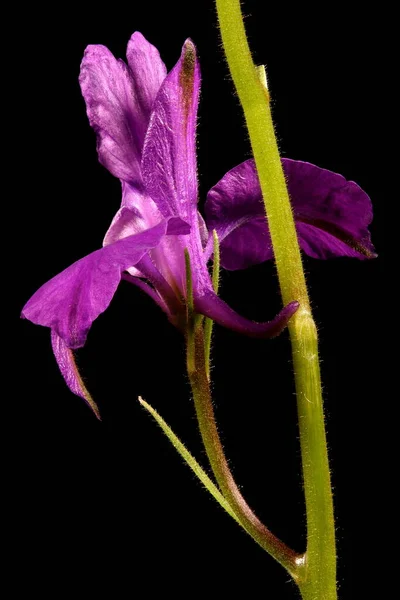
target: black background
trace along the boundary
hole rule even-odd
[[[243,591],[245,597],[295,599],[296,591],[285,572],[247,537],[205,492],[136,399],[139,394],[154,406],[204,465],[184,364],[183,340],[151,300],[127,283],[122,283],[109,309],[95,323],[78,361],[85,380],[103,415],[101,424],[65,386],[51,352],[48,330],[19,321],[17,417],[11,422],[13,471],[12,500],[17,515],[10,555],[18,571],[14,584],[16,593],[29,588],[43,597],[59,598],[71,590],[94,598],[99,588],[109,598],[204,595],[225,597]],[[267,13],[260,2],[244,2],[250,42],[257,62],[267,64],[276,128],[283,156],[310,161],[357,181],[373,199],[375,218],[371,231],[380,257],[372,262],[341,259],[324,262],[304,258],[315,315],[319,327],[329,443],[337,520],[341,600],[358,597],[364,570],[358,558],[367,544],[366,522],[374,511],[373,492],[381,477],[376,455],[381,433],[375,386],[378,382],[383,254],[383,195],[380,185],[380,123],[376,116],[383,106],[371,68],[380,58],[370,40],[376,17],[368,12],[353,16],[340,9],[323,13],[285,8]],[[88,43],[103,43],[121,58],[132,31],[139,30],[158,48],[169,70],[177,62],[183,41],[190,36],[198,47],[203,79],[198,132],[198,152],[201,200],[226,171],[251,155],[241,112],[223,57],[212,2],[185,3],[112,3],[105,10],[85,5],[79,10],[25,11],[11,52],[17,72],[13,104],[18,116],[14,125],[21,165],[14,178],[18,201],[18,225],[24,249],[24,264],[19,266],[17,311],[41,284],[87,253],[98,248],[120,201],[120,185],[96,160],[95,137],[88,124],[77,80],[83,50]],[[248,502],[277,535],[298,550],[304,549],[304,513],[290,348],[286,333],[274,341],[251,341],[218,327],[215,331],[214,388],[218,422],[232,468]],[[274,266],[267,264],[241,272],[223,273],[221,295],[242,314],[256,320],[269,320],[281,306]]]

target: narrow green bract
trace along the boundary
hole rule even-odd
[[[233,511],[230,506],[216,486],[202,468],[196,460],[190,453],[168,425],[155,409],[140,397],[138,397],[140,404],[150,413],[166,435],[175,448],[201,482],[214,498],[235,521],[240,525],[241,523]]]

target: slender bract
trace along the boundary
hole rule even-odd
[[[217,9],[222,39],[229,67],[243,108],[266,210],[268,223],[282,296],[285,303],[295,300],[300,301],[300,307],[289,323],[294,365],[298,408],[307,520],[307,548],[305,556],[305,566],[302,581],[298,581],[304,600],[333,600],[337,598],[336,585],[336,557],[333,506],[324,422],[318,353],[317,331],[312,317],[295,225],[278,149],[272,120],[268,94],[251,57],[243,22],[239,0],[216,0]]]
[[[178,452],[201,482],[214,498],[221,506],[239,525],[241,524],[239,520],[224,497],[196,460],[190,453],[161,416],[157,412],[157,411],[140,397],[139,398],[139,402],[153,417]]]

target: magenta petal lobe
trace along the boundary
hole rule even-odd
[[[134,32],[128,44],[126,56],[133,80],[138,115],[146,128],[147,128],[155,99],[161,85],[167,74],[167,70],[156,47],[148,42],[140,32]],[[142,142],[145,139],[143,134]]]
[[[70,348],[77,348],[84,345],[87,334],[93,322],[109,305],[121,279],[122,273],[139,262],[148,251],[158,245],[168,229],[166,220],[148,230],[119,241],[94,252],[73,264],[41,287],[26,304],[21,315],[39,325],[50,327],[65,343]]]
[[[87,47],[81,65],[79,80],[86,104],[89,121],[97,135],[97,148],[100,162],[115,176],[141,190],[142,184],[140,165],[143,145],[154,101],[162,82],[166,76],[166,69],[156,48],[149,43],[140,33],[136,32],[132,35],[127,50],[128,67],[124,61],[116,59],[106,47],[101,45],[92,45]]]
[[[186,235],[190,234],[191,230],[191,226],[185,221],[179,217],[172,217],[168,219],[166,235]]]
[[[116,59],[106,47],[99,45],[87,47],[82,61],[79,81],[86,104],[89,121],[97,135],[97,148],[100,162],[115,176],[136,186],[141,186],[140,159],[146,124],[137,118],[137,105],[135,101],[134,86],[131,73],[124,62]]]

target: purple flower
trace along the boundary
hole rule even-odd
[[[256,172],[251,160],[230,171],[210,192],[206,204],[207,228],[197,208],[198,197],[195,134],[200,82],[200,71],[195,47],[190,40],[185,41],[179,61],[168,75],[157,50],[137,31],[130,39],[127,50],[127,64],[115,58],[105,46],[88,46],[82,62],[80,81],[90,123],[96,132],[99,160],[122,183],[122,203],[104,239],[104,247],[79,260],[41,287],[26,304],[21,315],[37,324],[51,327],[53,351],[69,389],[86,400],[98,415],[97,408],[84,386],[75,364],[72,350],[83,346],[92,323],[109,305],[121,279],[126,279],[147,293],[166,313],[172,323],[183,329],[186,316],[186,294],[185,249],[189,254],[192,270],[194,303],[196,311],[231,329],[254,337],[271,337],[280,333],[299,305],[296,301],[288,305],[269,323],[256,323],[241,317],[214,293],[207,263],[212,253],[212,237],[207,233],[215,228],[222,242],[222,264],[229,269],[242,268],[273,257]],[[340,176],[305,163],[284,161],[303,250],[314,256],[324,257],[342,255],[365,257],[373,252],[367,229],[371,214],[369,197],[355,184],[347,182]]]

